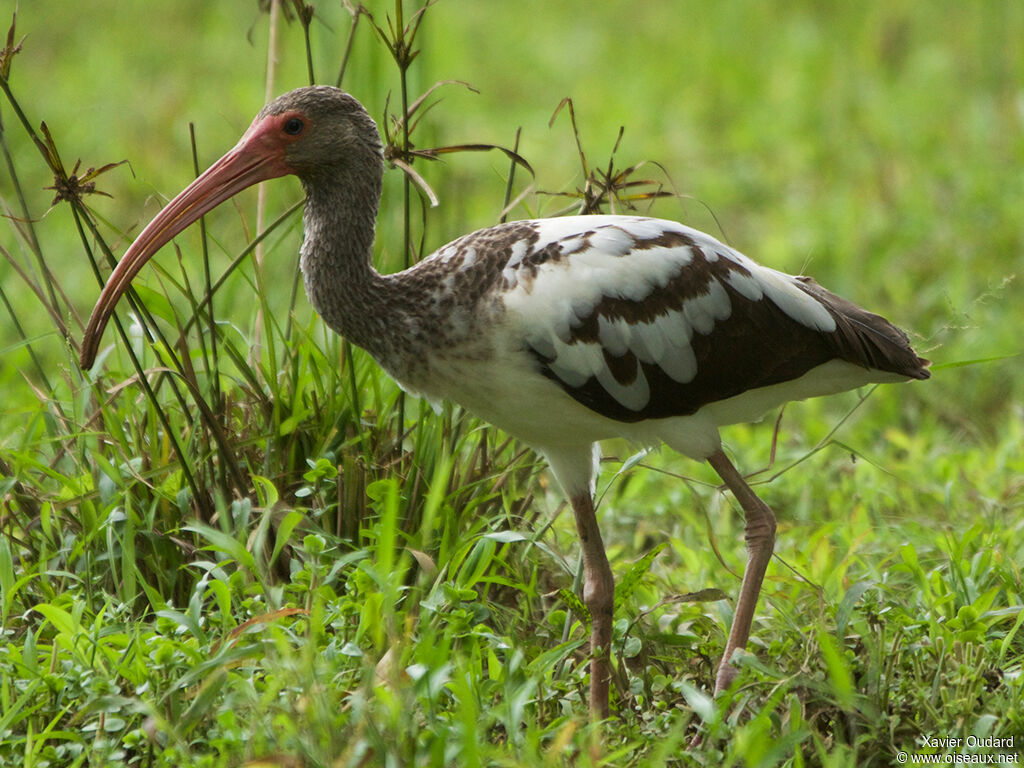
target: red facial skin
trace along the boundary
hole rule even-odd
[[[255,119],[237,145],[217,161],[176,197],[149,223],[125,253],[108,280],[94,308],[84,335],[80,358],[82,367],[87,370],[93,366],[103,331],[119,299],[145,264],[161,247],[207,212],[244,189],[262,181],[294,173],[287,160],[289,147],[303,137],[306,120],[302,114],[292,111]],[[286,129],[287,124],[294,130],[296,119],[301,121],[299,132],[293,133]]]

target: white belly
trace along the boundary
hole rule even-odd
[[[581,451],[594,442],[612,438],[624,438],[639,445],[653,447],[664,443],[692,459],[703,460],[720,448],[719,426],[757,420],[785,402],[844,391],[878,381],[901,381],[902,377],[866,369],[837,359],[816,367],[796,380],[751,390],[727,399],[705,405],[692,415],[624,423],[598,414],[572,398],[558,383],[540,373],[533,357],[523,350],[506,350],[503,354],[463,355],[454,349],[447,353],[431,355],[428,368],[417,380],[400,382],[408,391],[437,403],[447,399],[545,453],[578,447]]]

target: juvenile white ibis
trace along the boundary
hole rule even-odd
[[[928,361],[917,357],[902,330],[803,277],[795,277],[761,266],[708,235],[674,222],[630,216],[580,216],[504,223],[459,238],[408,270],[390,275],[378,274],[370,263],[384,166],[377,127],[358,100],[333,87],[306,87],[280,96],[259,113],[238,144],[176,197],[146,227],[114,270],[94,309],[82,344],[81,365],[91,369],[104,327],[130,281],[159,248],[210,209],[257,181],[297,174],[307,195],[301,265],[308,297],[328,326],[371,354],[407,391],[434,400],[451,400],[541,451],[571,503],[582,546],[585,602],[591,614],[590,709],[596,717],[608,716],[614,583],[595,514],[593,495],[600,440],[619,436],[644,446],[664,443],[690,458],[708,461],[743,508],[748,557],[731,629],[714,684],[717,695],[734,677],[733,651],[746,645],[762,581],[773,550],[776,522],[772,511],[755,494],[721,449],[720,426],[756,419],[787,401],[834,393],[873,383],[929,378]]]

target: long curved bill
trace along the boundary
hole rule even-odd
[[[282,176],[290,172],[280,153],[270,150],[262,125],[257,121],[250,127],[238,145],[217,161],[176,197],[149,223],[125,253],[108,280],[93,310],[85,332],[80,354],[80,363],[83,369],[90,369],[94,363],[102,335],[117,303],[133,279],[152,256],[172,238],[213,208],[248,187],[261,181]]]

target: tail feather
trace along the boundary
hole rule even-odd
[[[930,361],[918,356],[911,347],[906,333],[881,316],[871,313],[855,304],[827,290],[810,277],[798,277],[801,288],[828,308],[836,320],[836,330],[829,335],[841,359],[866,367],[922,380],[931,377],[928,368]]]

